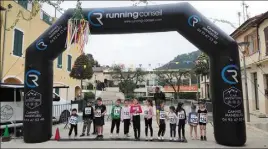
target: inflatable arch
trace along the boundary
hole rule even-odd
[[[246,134],[241,79],[238,46],[236,41],[226,34],[207,19],[188,3],[178,3],[174,4],[153,5],[140,7],[125,7],[111,8],[89,9],[83,9],[83,14],[88,20],[90,24],[90,29],[92,34],[113,34],[136,33],[154,32],[177,31],[199,49],[206,53],[210,58],[210,84],[211,96],[213,103],[214,136],[217,143],[224,145],[237,146],[241,146],[245,144],[246,140]],[[50,140],[52,133],[52,108],[53,74],[53,60],[57,58],[59,54],[65,50],[65,45],[67,33],[67,25],[68,19],[72,17],[75,9],[69,9],[49,28],[35,41],[26,49],[25,76],[24,124],[24,141],[27,143],[37,143]]]

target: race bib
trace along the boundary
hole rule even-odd
[[[200,121],[199,122],[203,123],[207,123],[207,118],[206,114],[202,113],[200,113]]]
[[[198,123],[198,117],[195,115],[191,115],[190,120],[190,122],[195,124]]]
[[[178,116],[179,119],[185,119],[185,114],[183,113],[179,113]]]
[[[72,124],[77,124],[78,119],[76,118],[78,117],[72,116],[71,116],[69,120],[69,123]]]
[[[95,115],[95,117],[101,117],[101,110],[99,109],[97,109]]]
[[[85,113],[86,115],[90,115],[91,113],[91,108],[87,107],[86,109],[85,107]]]
[[[124,113],[125,116],[129,116],[130,114],[130,112],[124,112]]]
[[[148,109],[147,111],[146,109],[144,112],[145,115],[148,115],[149,113]]]
[[[118,116],[119,115],[120,115],[121,108],[114,108],[114,115]]]
[[[165,111],[160,111],[160,119],[165,119],[166,114]]]
[[[175,122],[176,124],[176,120],[174,116],[170,116],[169,119],[170,119],[170,123],[174,124]]]

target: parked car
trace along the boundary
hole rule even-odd
[[[1,113],[1,121],[0,123],[1,129],[4,129],[6,125],[10,128],[15,128],[13,127],[19,128],[23,126],[23,109],[24,101],[23,103],[24,97],[24,85],[18,85],[0,84],[0,101],[1,107],[0,105]],[[68,117],[70,116],[71,102],[66,100],[62,98],[57,94],[53,92],[53,122],[55,123],[59,123],[67,121]]]

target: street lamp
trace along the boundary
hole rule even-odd
[[[249,42],[242,42],[238,43],[239,48],[242,47],[244,48],[241,48],[243,56],[243,66],[244,72],[245,82],[245,86],[246,102],[246,110],[247,118],[247,122],[250,122],[250,118],[249,105],[248,93],[247,78],[246,65],[245,58],[245,54],[246,50],[245,49],[249,46]]]

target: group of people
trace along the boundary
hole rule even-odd
[[[178,103],[177,107],[170,106],[168,111],[165,111],[165,100],[155,101],[155,103],[160,104],[156,106],[157,112],[156,116],[158,120],[159,128],[157,136],[159,140],[163,140],[164,138],[167,125],[167,121],[169,123],[170,131],[170,140],[174,140],[181,142],[187,142],[185,135],[185,126],[187,122],[190,126],[190,135],[192,139],[197,139],[197,127],[199,124],[200,130],[200,140],[207,140],[206,135],[207,113],[204,103],[199,103],[199,109],[197,112],[195,104],[191,106],[191,112],[187,113],[183,107],[183,103]],[[153,100],[146,100],[144,108],[142,108],[137,99],[133,99],[131,104],[129,100],[124,100],[122,107],[121,105],[121,101],[122,100],[118,99],[113,107],[112,107],[110,115],[112,120],[111,125],[110,133],[110,137],[114,137],[113,131],[116,127],[116,132],[115,137],[119,137],[120,128],[120,124],[123,123],[124,127],[123,131],[126,138],[130,137],[129,132],[129,128],[132,122],[134,132],[134,136],[136,140],[140,140],[141,128],[141,115],[144,115],[145,128],[145,132],[146,140],[153,140],[153,129],[152,125],[154,112],[153,107]],[[107,111],[106,106],[102,103],[102,99],[98,97],[97,102],[94,108],[91,102],[84,108],[83,113],[83,120],[84,122],[81,137],[85,135],[86,127],[87,129],[87,135],[89,136],[90,128],[92,123],[96,126],[95,130],[97,131],[97,139],[102,139],[103,137],[104,116],[105,116]],[[77,110],[73,108],[69,122],[71,126],[69,133],[70,137],[74,128],[76,138],[77,134],[77,127],[78,119]],[[176,138],[176,128],[178,125],[178,138]],[[194,137],[191,135],[194,129]],[[148,133],[150,130],[150,136]]]

